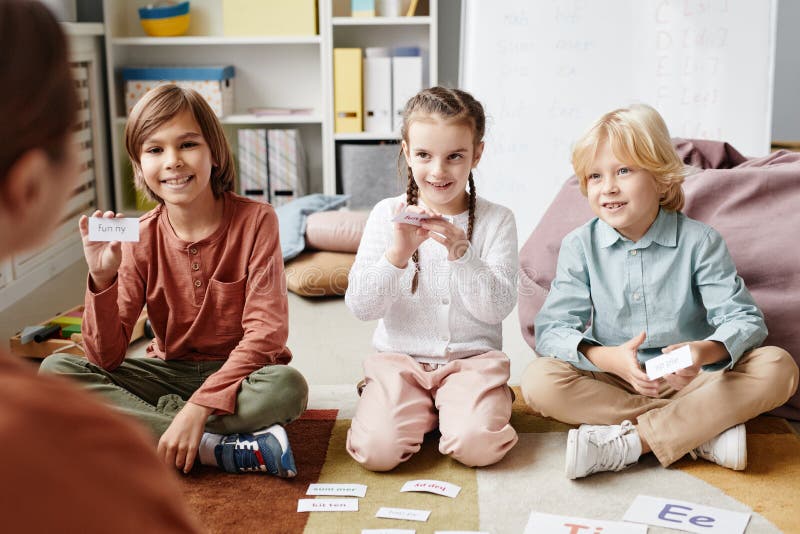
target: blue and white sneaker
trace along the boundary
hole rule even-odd
[[[216,446],[214,452],[218,465],[227,472],[232,473],[257,472],[265,472],[283,478],[291,478],[297,475],[297,471],[292,452],[285,429],[277,424],[251,434],[232,434],[224,437],[220,443]]]

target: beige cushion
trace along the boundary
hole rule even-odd
[[[335,252],[357,252],[361,238],[369,213],[365,211],[326,211],[313,213],[308,216],[306,226],[306,243],[307,247],[319,250]]]
[[[340,296],[345,294],[347,288],[349,271],[355,259],[355,254],[336,252],[321,251],[317,252],[305,252],[286,264],[285,268],[288,289],[296,294],[307,297]]]

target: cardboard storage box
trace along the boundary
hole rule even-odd
[[[223,31],[225,36],[276,36],[280,35],[301,36],[316,35],[318,31],[317,24],[317,2],[313,0],[223,0]]]
[[[234,78],[235,72],[233,66],[207,66],[179,67],[125,67],[122,72],[125,89],[126,111],[129,115],[134,106],[146,92],[155,87],[167,83],[173,83],[179,86],[193,89],[199,92],[209,104],[219,118],[233,114],[234,110]]]
[[[56,352],[83,356],[84,352],[81,345],[83,336],[79,333],[72,334],[69,339],[63,339],[59,337],[50,338],[40,343],[33,341],[23,344],[21,340],[21,331],[9,339],[10,350],[13,355],[22,357],[35,358],[44,358]],[[81,317],[84,308],[82,304],[40,323],[44,326],[60,320],[67,324],[80,323]],[[131,342],[143,337],[147,318],[147,312],[145,308],[134,326],[131,336]]]

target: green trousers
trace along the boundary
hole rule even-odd
[[[223,365],[224,361],[165,361],[158,358],[128,358],[115,370],[107,371],[82,357],[62,354],[53,354],[42,361],[39,372],[67,376],[88,390],[103,396],[117,409],[138,419],[151,429],[156,437],[160,437],[167,429],[175,416],[207,378]],[[268,365],[252,373],[243,380],[237,399],[235,413],[228,415],[215,415],[208,418],[206,432],[221,434],[251,432],[276,424],[286,424],[298,418],[307,406],[308,386],[302,375],[295,369],[284,365]]]

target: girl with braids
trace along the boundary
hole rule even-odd
[[[370,214],[349,280],[345,303],[360,320],[379,320],[373,341],[376,352],[364,362],[365,384],[347,439],[347,450],[363,467],[375,471],[391,470],[419,450],[425,434],[437,428],[442,432],[438,450],[469,466],[485,466],[501,460],[518,439],[509,423],[512,400],[507,384],[510,368],[509,358],[501,352],[502,322],[516,303],[515,276],[518,264],[515,220],[511,211],[477,196],[472,172],[482,156],[485,119],[482,105],[464,91],[433,86],[412,97],[405,107],[402,128],[402,154],[408,166],[407,194],[379,202]],[[427,216],[419,226],[391,221],[402,210]]]

